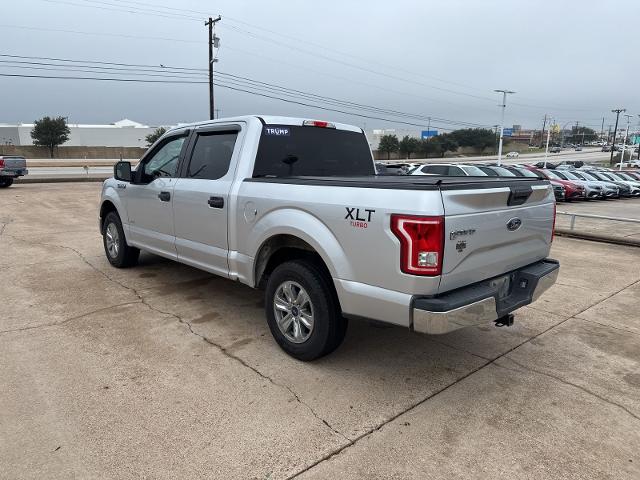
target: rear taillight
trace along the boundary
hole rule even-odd
[[[332,128],[336,129],[335,124],[328,122],[324,121],[312,120],[304,120],[303,122],[303,126],[310,126],[324,128]]]
[[[0,168],[4,168],[5,166],[5,162],[3,158],[0,158]]]
[[[400,263],[401,271],[407,274],[429,276],[436,276],[441,274],[442,266],[444,239],[444,220],[443,216],[431,217],[400,215],[391,215],[391,229],[395,236],[399,239],[401,247]]]

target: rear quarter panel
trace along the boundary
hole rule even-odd
[[[237,249],[240,254],[255,258],[263,242],[274,235],[283,234],[296,235],[314,247],[323,258],[334,279],[352,281],[404,293],[436,294],[440,277],[419,277],[400,273],[400,245],[390,228],[390,214],[397,213],[424,215],[443,215],[443,209],[440,192],[436,190],[419,191],[346,187],[299,185],[253,182],[244,182],[239,189],[237,203]]]

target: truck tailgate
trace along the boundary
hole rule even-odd
[[[26,160],[21,157],[14,157],[6,156],[4,157],[0,156],[3,160],[5,170],[21,170],[26,169]]]
[[[529,183],[518,182],[510,185],[482,188],[443,185],[442,196],[445,215],[445,234],[443,266],[439,292],[445,292],[519,268],[547,257],[550,249],[554,217],[555,200],[551,187],[545,183],[535,182]]]

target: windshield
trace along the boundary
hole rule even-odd
[[[587,180],[595,180],[597,181],[598,179],[591,175],[591,174],[583,172],[581,172],[580,175]]]
[[[253,177],[270,176],[278,177],[291,176],[362,176],[375,175],[374,164],[368,142],[363,133],[320,127],[283,125],[264,125],[256,157]]]
[[[563,172],[564,175],[567,179],[572,180],[581,180],[579,177],[572,173],[567,172]]]
[[[548,170],[543,170],[543,171],[549,178],[558,179],[563,179],[556,174],[555,173]]]
[[[553,172],[557,177],[564,180],[568,180],[568,177],[564,175],[564,172],[560,172],[556,171],[554,172]]]
[[[500,176],[511,177],[515,177],[516,175],[510,171],[504,168],[497,166],[496,166],[489,167],[496,172]]]
[[[631,181],[635,181],[635,179],[634,179],[628,175],[623,173],[617,173],[617,176],[626,180]]]
[[[459,166],[470,176],[486,176],[488,175],[477,167],[473,166]]]
[[[539,178],[539,176],[535,173],[525,168],[517,168],[516,170],[521,173],[524,177]]]

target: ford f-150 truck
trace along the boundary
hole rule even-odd
[[[549,258],[555,215],[554,191],[547,180],[525,177],[377,176],[368,142],[361,128],[338,123],[282,117],[246,116],[180,126],[165,133],[145,154],[134,172],[127,161],[114,166],[114,176],[103,183],[99,220],[106,256],[114,267],[134,266],[141,249],[264,290],[267,322],[276,341],[287,353],[301,360],[313,360],[334,350],[345,337],[348,318],[359,317],[400,325],[419,333],[438,334],[491,321],[510,325],[513,311],[532,302],[555,282],[560,264]]]
[[[11,186],[13,183],[15,178],[26,175],[28,172],[25,158],[20,156],[4,156],[0,155],[0,188],[5,188]]]

